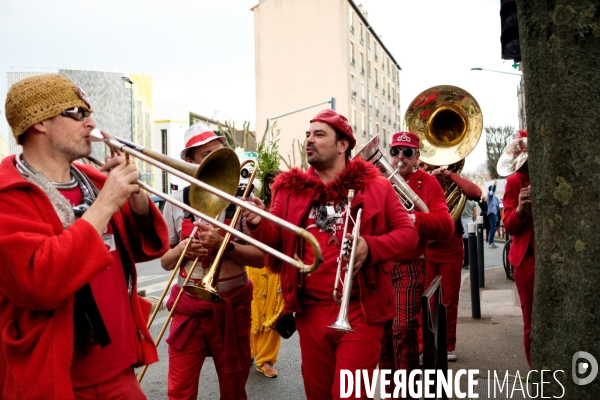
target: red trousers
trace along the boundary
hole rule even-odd
[[[250,350],[251,302],[235,307],[234,312],[237,335],[237,350],[242,370],[234,373],[225,373],[225,355],[222,340],[212,314],[208,314],[197,317],[196,327],[181,351],[169,346],[168,399],[196,399],[198,395],[199,379],[201,370],[206,357],[212,355],[219,380],[220,394],[221,399],[248,399],[245,387],[248,378],[251,359]],[[181,315],[174,313],[171,328]]]
[[[442,290],[442,303],[446,306],[447,312],[447,351],[454,351],[456,343],[456,328],[458,312],[458,307],[462,268],[464,257],[463,243],[461,237],[453,237],[451,240],[435,242],[426,250],[426,266],[425,289],[430,285],[434,278],[438,275],[442,276],[441,286]],[[420,350],[422,353],[422,329],[419,327],[419,344]]]
[[[424,292],[425,278],[425,258],[401,264],[395,264],[392,273],[392,281],[395,293],[395,306],[396,310],[393,320],[384,323],[384,333],[380,358],[380,368],[395,370],[404,369],[409,374],[414,369],[419,367],[419,342],[418,338],[419,326],[419,317],[421,310],[421,296]]]
[[[85,387],[74,389],[74,395],[77,400],[93,400],[116,399],[141,400],[145,400],[146,398],[132,368],[128,368],[120,374],[109,380],[93,386]]]
[[[525,256],[520,266],[514,268],[514,277],[519,295],[523,317],[524,331],[523,339],[526,357],[529,366],[531,367],[530,353],[531,329],[533,302],[534,290],[535,260],[534,256]]]
[[[307,305],[303,306],[302,312],[296,314],[296,324],[299,335],[302,359],[302,371],[306,396],[308,400],[340,399],[340,370],[345,369],[352,371],[367,369],[370,377],[377,366],[379,360],[381,341],[383,334],[383,324],[367,325],[358,300],[351,300],[349,308],[348,317],[354,333],[347,333],[327,328],[326,327],[334,322],[338,315],[340,307],[338,304],[324,305]],[[361,389],[362,398],[366,399],[364,384]]]

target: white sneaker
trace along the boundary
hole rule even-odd
[[[457,357],[454,351],[450,351],[448,352],[447,353],[447,360],[452,362],[457,361]]]

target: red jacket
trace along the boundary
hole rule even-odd
[[[520,219],[516,212],[520,190],[525,187],[529,186],[529,176],[518,171],[507,177],[504,196],[502,201],[504,206],[504,225],[506,232],[512,236],[512,242],[508,258],[511,264],[516,267],[520,266],[533,238],[534,228],[532,215],[525,213],[525,219]]]
[[[296,169],[280,174],[275,181],[273,187],[274,196],[270,213],[296,225],[301,225],[313,204],[322,204],[328,201],[339,202],[346,198],[348,189],[353,188],[356,192],[351,211],[354,216],[362,206],[361,235],[367,242],[369,249],[369,257],[359,272],[358,279],[361,306],[368,324],[381,323],[392,318],[395,311],[395,304],[390,272],[393,264],[389,261],[396,258],[399,252],[414,250],[418,242],[417,232],[388,180],[382,177],[374,166],[360,159],[347,161],[347,167],[336,180],[325,185],[316,175],[312,167],[306,172]],[[258,226],[250,228],[252,235],[264,243],[292,257],[304,246],[295,234],[263,219]],[[283,263],[277,267],[281,275],[281,284],[286,313],[302,311],[297,293],[301,284],[298,269]],[[334,282],[322,282],[333,290]]]
[[[49,199],[41,189],[23,178],[14,165],[14,155],[5,158],[0,165],[0,222],[0,327],[1,331],[0,342],[2,353],[0,357],[0,397],[5,400],[14,399],[74,399],[70,373],[74,344],[74,330],[73,313],[75,292],[112,263],[112,257],[98,233],[87,221],[79,219],[68,228],[64,229]],[[127,257],[122,262],[131,264],[134,284],[131,307],[134,320],[137,326],[137,351],[139,365],[155,362],[158,358],[154,343],[146,326],[151,304],[137,295],[135,263],[158,258],[169,249],[167,228],[158,209],[151,203],[151,210],[155,223],[156,232],[161,240],[160,248],[138,231],[127,202],[113,217],[114,226],[127,251]],[[106,176],[90,166],[78,165],[99,189],[105,181]]]
[[[404,254],[394,261],[405,262],[417,259],[424,254],[428,243],[433,240],[446,240],[451,238],[454,231],[454,223],[449,213],[443,190],[435,177],[421,170],[418,170],[408,176],[407,182],[410,187],[423,201],[429,209],[429,213],[424,213],[417,210],[413,211],[415,218],[415,227],[418,231],[419,241],[417,248]]]

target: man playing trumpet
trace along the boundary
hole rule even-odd
[[[394,298],[390,275],[391,265],[388,261],[394,258],[399,249],[412,250],[417,244],[418,236],[389,181],[381,176],[376,168],[361,159],[350,160],[351,151],[356,142],[350,125],[345,117],[329,109],[320,112],[311,120],[306,135],[307,161],[311,166],[307,172],[296,169],[280,174],[274,182],[271,213],[296,225],[304,227],[316,237],[321,247],[324,260],[319,269],[309,275],[300,275],[296,269],[288,265],[270,265],[281,274],[281,282],[286,314],[296,313],[296,325],[299,333],[302,358],[302,371],[307,399],[340,398],[340,370],[368,370],[371,374],[378,364],[384,322],[394,316]],[[362,223],[355,253],[354,277],[349,302],[348,320],[354,332],[348,333],[326,328],[338,317],[340,307],[332,298],[342,237],[344,216],[348,211],[355,215],[358,207],[362,207]],[[309,244],[249,211],[244,211],[252,236],[290,256],[298,254],[305,263],[311,263],[314,257]],[[355,190],[356,195],[349,211],[346,206],[349,188]],[[256,205],[263,207],[259,199],[253,199]],[[366,396],[363,386],[361,393]]]
[[[453,225],[442,189],[434,177],[416,168],[419,161],[419,137],[412,132],[399,132],[394,134],[390,148],[390,157],[392,165],[415,193],[429,209],[428,213],[415,210],[409,216],[418,232],[419,238],[418,247],[410,250],[406,249],[394,258],[394,266],[392,270],[392,282],[395,294],[395,312],[393,320],[386,322],[382,346],[380,368],[395,370],[405,369],[408,373],[419,366],[419,345],[418,338],[420,306],[420,298],[424,291],[425,277],[425,250],[430,240],[445,240],[450,238],[453,232]]]

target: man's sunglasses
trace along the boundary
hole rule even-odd
[[[401,152],[403,156],[408,159],[412,158],[414,155],[418,153],[418,152],[417,148],[407,147],[401,150],[400,149],[399,147],[391,147],[389,151],[391,157],[398,157]]]
[[[82,107],[73,107],[68,109],[61,112],[61,115],[74,119],[78,121],[82,121],[84,120],[91,115],[90,111]]]

